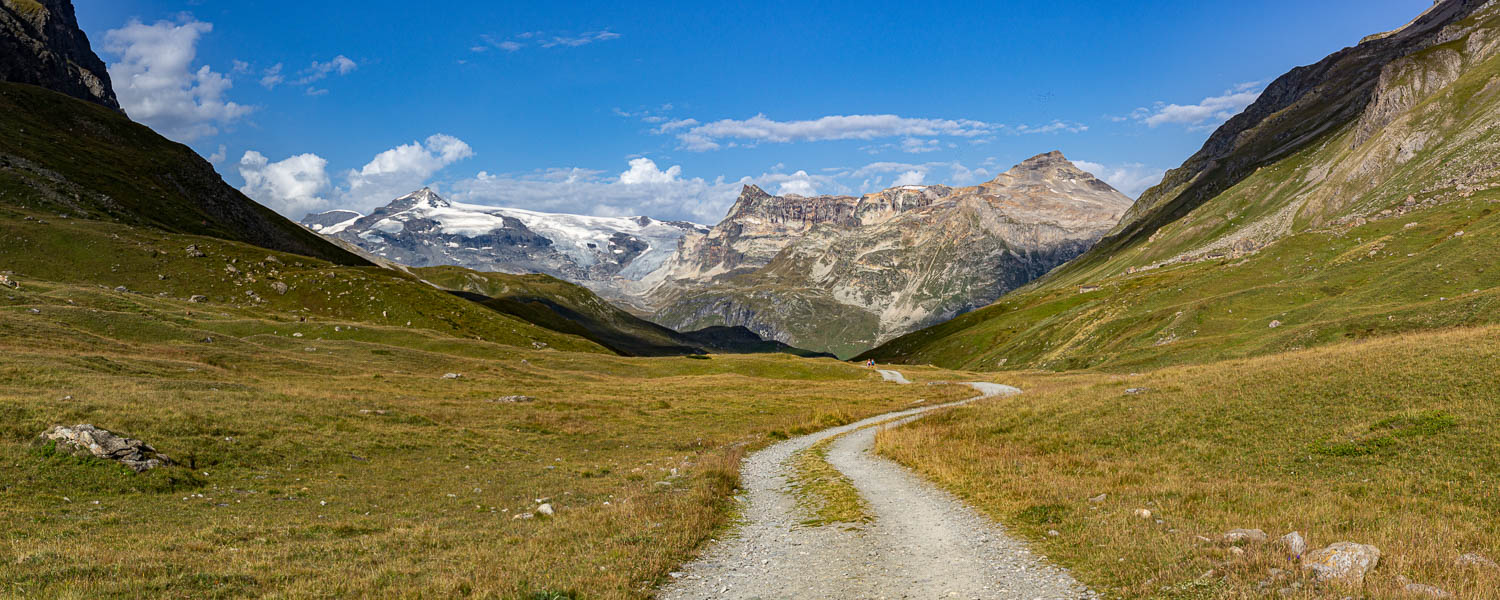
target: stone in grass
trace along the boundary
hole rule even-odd
[[[1098,495],[1090,498],[1089,497],[1088,502],[1092,504],[1096,504],[1103,503],[1107,498],[1107,494],[1102,493]]]
[[[537,399],[531,396],[519,395],[510,395],[512,396],[507,396],[497,399],[496,402],[503,403],[528,403],[536,401]]]
[[[1274,320],[1270,322],[1269,327],[1273,329],[1282,326],[1282,322],[1278,320]]]
[[[1312,575],[1315,580],[1320,582],[1337,581],[1358,586],[1362,583],[1366,574],[1377,566],[1381,553],[1379,549],[1371,545],[1348,542],[1339,542],[1311,552],[1302,557],[1302,567]]]
[[[194,303],[202,303],[207,302],[208,298],[203,295],[193,295],[189,298],[189,302]]]
[[[1431,585],[1415,583],[1410,583],[1404,586],[1404,591],[1410,595],[1423,598],[1442,599],[1452,598],[1453,594],[1442,589]]]
[[[1222,539],[1225,543],[1234,544],[1242,542],[1259,543],[1265,542],[1269,537],[1263,530],[1257,529],[1235,529],[1225,533]]]
[[[1458,557],[1454,564],[1460,568],[1495,569],[1500,569],[1496,562],[1483,555],[1476,553],[1468,553]]]
[[[1140,509],[1136,509],[1133,514],[1138,518],[1145,519],[1151,519],[1153,515],[1152,511],[1142,508]]]
[[[201,258],[207,256],[195,245],[189,245],[185,250],[186,256],[193,258]]]
[[[453,373],[447,373],[442,376],[442,379],[459,379],[463,378],[463,374]]]
[[[1279,540],[1281,544],[1291,556],[1300,557],[1306,550],[1306,542],[1300,532],[1294,531],[1281,537]]]
[[[53,442],[58,450],[82,456],[91,456],[119,462],[139,473],[155,468],[172,464],[170,459],[142,441],[119,436],[111,432],[86,424],[70,426],[55,426],[39,436],[39,443]]]
[[[555,511],[550,503],[542,503],[537,509],[537,513],[547,516],[553,516],[555,513]]]

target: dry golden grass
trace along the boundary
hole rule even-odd
[[[814,527],[833,524],[855,524],[867,522],[872,519],[865,500],[847,477],[826,461],[831,444],[838,438],[832,436],[798,452],[792,458],[793,471],[792,482],[795,486],[798,507],[809,517],[802,524]]]
[[[1463,598],[1500,598],[1500,572],[1457,568],[1454,559],[1469,551],[1500,559],[1500,356],[1500,327],[1394,337],[1247,360],[1166,369],[1141,375],[1015,374],[1006,377],[1028,393],[934,416],[878,436],[878,451],[910,466],[967,499],[1111,597],[1253,598],[1273,594],[1301,576],[1259,587],[1273,566],[1297,573],[1296,565],[1270,544],[1247,546],[1241,558],[1217,540],[1231,528],[1261,528],[1274,538],[1300,530],[1313,549],[1344,540],[1376,545],[1384,555],[1362,591],[1370,598],[1401,597],[1406,580],[1439,586]],[[1339,598],[1357,591],[1333,588],[1314,591],[1304,582],[1298,596]],[[1155,512],[1151,520],[1132,516],[1141,507]],[[1103,492],[1109,499],[1094,506],[1086,500]],[[1127,388],[1147,388],[1145,393],[1125,394]]]
[[[730,519],[741,453],[787,435],[909,406],[916,389],[882,383],[874,373],[835,361],[775,356],[715,356],[708,360],[625,358],[595,354],[525,350],[428,331],[353,321],[285,319],[274,312],[186,303],[77,285],[24,281],[22,289],[0,292],[0,523],[6,524],[0,560],[0,597],[303,598],[356,597],[641,598]],[[32,445],[36,435],[54,424],[89,423],[145,440],[183,465],[138,475],[102,461],[53,455]],[[961,389],[920,390],[936,401],[962,398]],[[520,520],[546,498],[557,514]],[[533,396],[535,403],[495,402],[510,395]]]

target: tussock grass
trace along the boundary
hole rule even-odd
[[[1027,394],[954,410],[878,434],[877,451],[917,470],[970,501],[1111,597],[1254,598],[1272,594],[1296,578],[1258,587],[1274,567],[1297,572],[1295,563],[1271,545],[1247,545],[1241,557],[1217,541],[1230,528],[1262,528],[1274,538],[1297,529],[1313,549],[1344,540],[1379,546],[1384,555],[1362,591],[1328,588],[1298,597],[1401,597],[1402,578],[1438,586],[1464,598],[1500,598],[1500,573],[1459,569],[1453,560],[1468,551],[1500,557],[1500,430],[1494,427],[1500,416],[1500,328],[1489,327],[1390,337],[1271,356],[1195,366],[1172,367],[1140,375],[1072,374],[1013,374]],[[1152,520],[1132,516],[1139,507],[1154,511]],[[1108,500],[1092,505],[1087,499],[1102,493]]]
[[[792,456],[794,486],[798,506],[809,516],[802,524],[814,527],[833,524],[855,524],[869,522],[873,518],[868,512],[868,505],[849,479],[826,460],[831,444],[839,437],[833,437],[820,441]]]

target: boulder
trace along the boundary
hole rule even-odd
[[[497,399],[496,402],[503,403],[527,403],[536,401],[536,398],[530,396],[520,395],[510,395],[512,396],[507,396]]]
[[[1282,322],[1278,320],[1274,320],[1270,322],[1269,327],[1273,329],[1282,326]]]
[[[285,295],[288,291],[288,287],[285,283],[278,281],[271,283],[271,287],[273,291],[280,295]]]
[[[1306,543],[1300,532],[1294,531],[1281,537],[1279,541],[1289,554],[1296,557],[1300,557],[1306,550]]]
[[[1140,509],[1136,509],[1133,514],[1138,518],[1145,519],[1150,519],[1153,515],[1152,511],[1142,508]]]
[[[1225,543],[1234,544],[1242,542],[1259,543],[1265,542],[1269,537],[1263,530],[1257,529],[1235,529],[1225,533],[1222,539]]]
[[[1336,581],[1356,585],[1361,584],[1366,574],[1377,566],[1381,554],[1379,549],[1373,546],[1351,542],[1339,542],[1304,555],[1302,559],[1302,567],[1311,574],[1314,579],[1319,582]]]
[[[555,514],[555,511],[550,503],[544,503],[537,507],[537,512],[542,515],[551,516]]]
[[[207,302],[207,297],[203,295],[193,295],[189,298],[189,302],[194,303],[200,303]]]
[[[463,378],[463,374],[453,373],[447,373],[442,376],[442,379],[459,379]]]
[[[0,286],[12,288],[17,288],[19,287],[18,283],[11,279],[8,275],[0,274]]]
[[[154,448],[139,440],[122,437],[103,429],[85,423],[73,426],[56,426],[39,436],[39,443],[54,443],[57,449],[81,456],[91,456],[119,462],[139,473],[172,463],[169,458],[156,452]]]

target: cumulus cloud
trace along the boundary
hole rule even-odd
[[[1212,128],[1235,116],[1257,100],[1262,92],[1258,83],[1247,83],[1238,85],[1219,96],[1205,98],[1199,103],[1186,105],[1158,103],[1151,109],[1137,109],[1131,116],[1154,128],[1166,124],[1182,124],[1194,129]]]
[[[669,183],[677,180],[681,172],[681,166],[673,166],[665,171],[660,170],[654,161],[648,158],[637,158],[629,161],[629,169],[619,175],[619,183],[626,184]]]
[[[149,25],[133,19],[121,28],[108,31],[105,36],[104,49],[120,58],[108,69],[122,107],[134,119],[151,127],[166,137],[182,142],[188,142],[217,134],[220,129],[253,112],[254,108],[225,99],[225,94],[232,86],[231,79],[205,65],[194,67],[198,42],[202,36],[212,31],[212,24],[187,18],[177,23],[162,21]]]
[[[329,201],[323,196],[330,186],[326,160],[314,154],[300,154],[274,163],[257,151],[247,151],[240,160],[238,170],[245,182],[240,191],[264,205],[290,217],[299,218],[307,213],[328,209]]]
[[[227,157],[227,146],[219,143],[217,151],[211,154],[207,159],[210,163],[216,164],[224,161]]]
[[[328,172],[326,160],[315,154],[300,154],[274,163],[259,152],[249,151],[240,160],[239,171],[246,184],[240,190],[253,199],[289,217],[300,218],[304,214],[337,206],[362,211],[367,211],[424,186],[437,172],[450,165],[473,155],[472,148],[459,138],[444,134],[436,134],[423,141],[402,145],[379,153],[361,168],[345,171],[343,185],[335,186]]]
[[[444,134],[435,134],[423,141],[402,145],[380,153],[360,169],[349,171],[346,175],[348,184],[341,201],[359,210],[381,205],[421,187],[438,171],[458,161],[473,156],[473,149],[459,138]]]
[[[1073,160],[1074,165],[1094,175],[1128,196],[1136,199],[1146,190],[1160,182],[1165,174],[1165,170],[1146,166],[1139,163],[1129,163],[1117,165],[1108,165],[1082,160]]]
[[[896,186],[902,186],[921,185],[925,179],[926,173],[919,170],[912,170],[905,172],[898,176],[893,185]]]
[[[837,140],[869,140],[894,137],[931,137],[935,136],[978,137],[992,133],[998,126],[976,120],[963,120],[910,118],[893,115],[831,115],[812,120],[790,121],[777,121],[760,114],[744,120],[727,119],[701,124],[689,124],[660,132],[674,132],[683,148],[694,151],[707,151],[742,144],[805,142]]]

